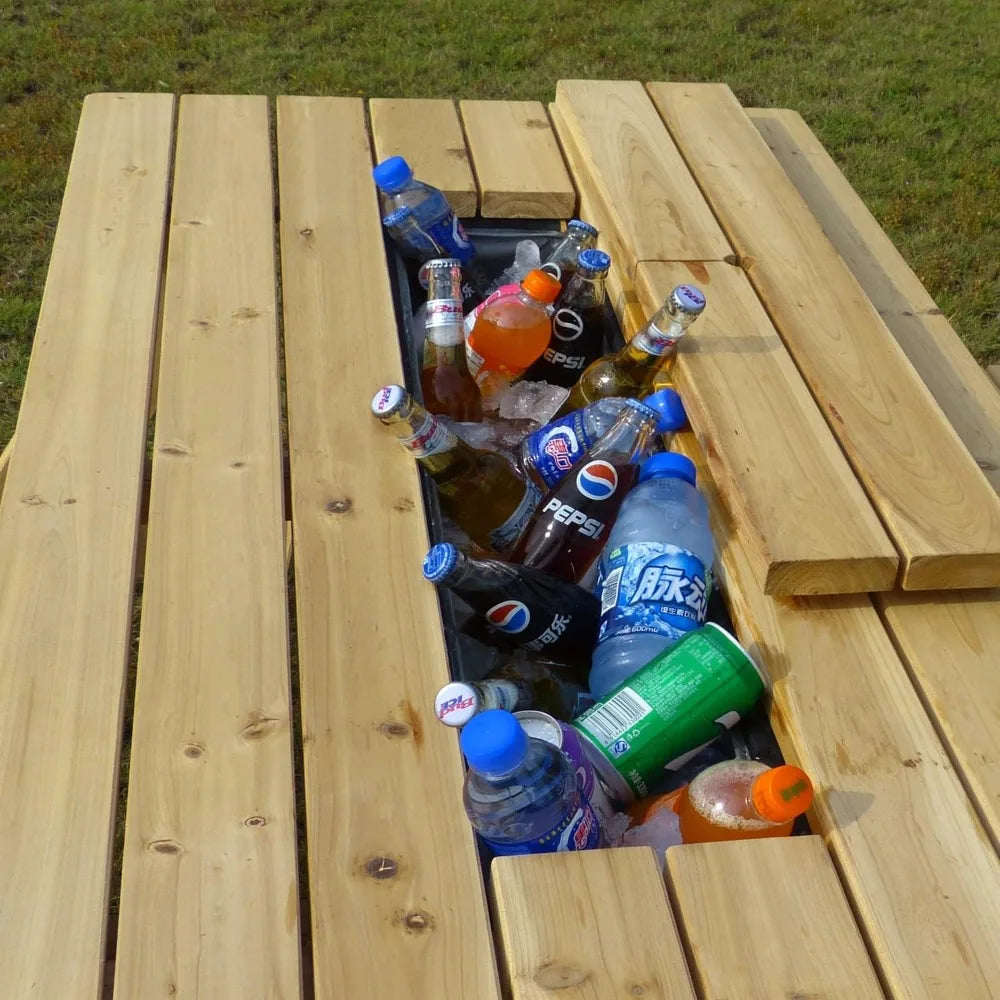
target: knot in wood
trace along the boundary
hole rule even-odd
[[[183,755],[190,759],[197,759],[201,757],[205,751],[205,746],[195,743],[191,743],[184,746]]]
[[[562,990],[578,986],[585,982],[589,975],[587,971],[566,963],[558,962],[551,962],[539,968],[534,976],[534,980],[537,985],[547,990]]]
[[[160,839],[149,842],[147,849],[155,853],[163,855],[180,855],[183,851],[183,846],[176,841],[169,839]]]
[[[353,504],[350,498],[346,498],[333,499],[329,500],[325,506],[327,512],[333,514],[344,514],[348,512],[352,509]]]
[[[410,727],[403,723],[395,721],[381,723],[378,730],[388,738],[404,738],[410,735],[411,731]]]
[[[266,825],[266,821],[265,817],[259,815],[255,815],[246,818],[243,822],[243,825],[253,828],[258,828]]]
[[[420,911],[414,911],[405,914],[403,918],[403,924],[408,930],[416,932],[422,932],[431,928],[432,924],[430,917],[426,914]]]
[[[398,871],[398,863],[393,859],[388,857],[378,856],[370,859],[364,866],[366,873],[371,877],[380,880],[388,879],[394,877]]]

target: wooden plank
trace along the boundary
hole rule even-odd
[[[1000,396],[946,318],[831,157],[797,112],[783,109],[747,109],[748,116],[867,295],[995,490],[1000,490]]]
[[[673,377],[726,502],[745,527],[745,537],[753,542],[753,555],[766,593],[789,596],[890,590],[896,578],[898,555],[742,270],[721,262],[684,264],[640,263],[636,290],[647,316],[659,308],[676,285],[690,281],[705,292],[709,304],[679,352]]]
[[[923,595],[898,593],[879,595],[877,602],[885,622],[971,794],[977,804],[996,845],[1000,850],[1000,672],[997,655],[1000,648],[1000,590]]]
[[[0,846],[0,997],[95,998],[100,994],[105,955],[106,906],[111,866],[121,726],[132,611],[134,553],[171,148],[173,96],[100,94],[84,101],[19,416],[17,440],[0,506],[0,676],[0,787],[3,801]]]
[[[660,865],[650,848],[623,848],[611,850],[497,858],[493,861],[491,880],[504,973],[513,1000],[633,1000],[638,996],[669,1000],[694,1000],[695,994],[663,885]]]
[[[12,435],[0,453],[0,496],[2,496],[4,486],[14,445],[15,437]]]
[[[579,187],[582,171],[591,181],[620,242],[618,250],[619,264],[633,280],[637,262],[645,260],[720,260],[731,256],[732,250],[677,149],[638,81],[560,80],[557,85],[555,104],[561,114],[555,122],[561,138],[574,144],[580,156],[573,172]]]
[[[316,995],[318,999],[369,996],[449,1000],[496,1000],[499,989],[476,846],[462,806],[462,766],[455,736],[436,724],[430,706],[448,671],[435,593],[420,582],[418,570],[428,539],[415,463],[367,412],[376,387],[403,377],[361,101],[339,98],[278,98],[278,132],[283,290],[298,635]],[[329,336],[350,315],[351,336]]]
[[[478,183],[480,211],[484,217],[565,219],[572,216],[576,205],[576,193],[564,163],[543,105],[533,101],[502,101],[462,100],[459,104],[470,154]]]
[[[656,84],[649,84],[651,94],[748,269],[748,273],[790,351],[898,547],[903,559],[902,586],[916,590],[1000,585],[1000,501],[864,293],[727,87],[721,84]]]
[[[666,854],[668,887],[702,995],[737,1000],[758,1000],[765,997],[821,997],[825,1000],[883,1000],[884,996],[822,839],[814,836],[724,843],[694,844],[669,849]]]
[[[181,99],[164,300],[158,402],[123,864],[115,993],[122,1000],[144,996],[289,998],[300,994],[298,900],[284,543],[273,211],[267,101],[265,97],[186,96]]]
[[[990,365],[987,369],[988,374],[999,390],[1000,388],[1000,365]]]
[[[369,102],[372,135],[377,161],[395,155],[403,155],[415,172],[415,177],[443,190],[455,213],[462,217],[475,216],[477,211],[477,190],[461,125],[454,103],[450,100],[373,98]]]

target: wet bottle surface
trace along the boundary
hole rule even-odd
[[[482,417],[482,400],[480,390],[467,365],[463,330],[462,275],[460,262],[454,258],[441,258],[427,262],[428,298],[426,317],[426,337],[421,374],[421,388],[426,409],[432,413],[446,415],[457,421],[479,421]]]
[[[541,267],[559,281],[564,290],[576,272],[579,253],[595,247],[599,232],[597,228],[580,219],[573,219],[568,222],[565,236],[549,255]]]
[[[585,370],[556,415],[560,416],[585,406],[599,399],[614,396],[636,397],[650,391],[656,381],[664,379],[664,371],[673,367],[678,344],[689,327],[705,308],[706,300],[700,290],[690,285],[680,285],[673,290],[664,305],[621,351],[600,358]]]
[[[477,450],[463,442],[448,428],[422,407],[400,385],[386,385],[376,393],[371,403],[373,414],[395,433],[400,442],[428,472],[436,485],[443,512],[469,535],[476,544],[487,551],[504,552],[514,543],[536,507],[540,494],[538,488],[521,478],[508,459],[499,453]]]

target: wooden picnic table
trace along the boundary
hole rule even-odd
[[[0,998],[398,998],[432,1000],[830,997],[965,1000],[1000,996],[1000,677],[1000,395],[798,114],[741,107],[723,84],[560,81],[554,103],[370,100],[331,97],[279,97],[272,116],[266,97],[97,94],[84,101],[15,439],[0,461]],[[596,223],[615,261],[610,290],[628,336],[681,279],[705,288],[710,306],[675,369],[693,426],[677,445],[696,460],[714,521],[720,576],[740,637],[771,675],[770,717],[785,757],[807,769],[818,787],[809,839],[673,848],[664,875],[648,848],[499,860],[484,875],[461,802],[462,764],[454,734],[435,724],[430,705],[449,673],[435,592],[417,571],[429,537],[415,464],[365,411],[376,386],[403,378],[398,328],[371,170],[373,158],[401,152],[467,216],[564,219],[577,212]]]

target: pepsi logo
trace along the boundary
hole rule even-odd
[[[518,601],[509,600],[500,603],[489,609],[486,615],[488,622],[494,627],[505,633],[516,634],[525,630],[530,622],[530,612],[526,605]]]
[[[582,318],[573,310],[566,308],[560,308],[553,318],[553,334],[559,341],[568,342],[575,340],[582,334],[584,327]]]
[[[618,474],[614,467],[606,461],[596,460],[585,464],[577,474],[576,481],[577,488],[583,496],[593,500],[605,500],[609,498],[615,493],[618,483]]]

